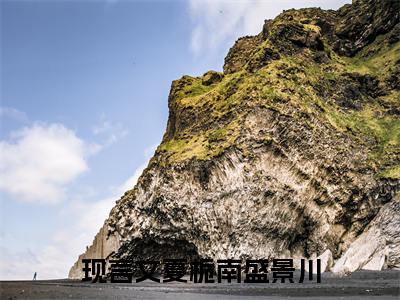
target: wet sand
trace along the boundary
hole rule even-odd
[[[303,299],[349,299],[400,299],[400,271],[389,270],[380,272],[370,271],[360,271],[342,278],[329,273],[322,274],[322,282],[290,283],[265,283],[261,284],[237,283],[204,284],[182,283],[157,283],[149,281],[129,284],[103,283],[85,283],[80,281],[70,280],[22,281],[0,281],[0,299],[127,299],[207,299],[286,299],[290,298]]]

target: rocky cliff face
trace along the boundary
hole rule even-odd
[[[336,11],[316,9],[287,10],[273,20],[267,20],[260,35],[240,38],[230,50],[225,60],[223,73],[211,71],[200,77],[185,76],[173,82],[168,100],[170,113],[166,132],[162,142],[135,187],[119,199],[92,244],[71,269],[69,278],[81,278],[81,258],[109,258],[113,256],[129,258],[195,257],[228,258],[316,257],[324,254],[327,269],[333,257],[335,272],[347,272],[362,268],[400,267],[400,245],[399,200],[396,194],[400,188],[400,1],[359,0]],[[373,237],[375,241],[362,256],[359,252]]]

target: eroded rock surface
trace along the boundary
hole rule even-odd
[[[349,248],[344,254],[336,263],[332,270],[333,272],[342,273],[348,273],[359,269],[376,270],[380,270],[385,267],[400,269],[400,197],[397,196],[393,201],[384,205],[378,214],[359,237],[352,243]]]
[[[225,58],[224,73],[208,72],[201,77],[184,76],[173,82],[168,100],[170,112],[165,137],[135,186],[118,200],[93,243],[70,270],[69,278],[82,278],[80,259],[120,257],[134,259],[193,258],[198,256],[214,258],[322,258],[324,270],[332,267],[336,272],[350,272],[358,268],[375,269],[399,266],[399,203],[395,198],[400,188],[400,94],[397,77],[400,55],[400,43],[397,38],[399,20],[396,1],[355,1],[353,5],[347,5],[338,11],[315,9],[287,10],[273,20],[266,21],[260,35],[239,39]]]

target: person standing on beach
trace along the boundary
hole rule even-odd
[[[33,280],[36,280],[37,274],[37,272],[35,272],[33,278]]]

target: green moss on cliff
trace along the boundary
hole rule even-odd
[[[397,178],[399,170],[400,126],[400,119],[397,113],[392,114],[390,111],[400,110],[400,92],[396,90],[386,90],[385,83],[387,75],[398,63],[400,55],[400,42],[390,44],[386,42],[387,35],[383,35],[353,57],[339,56],[331,47],[328,40],[323,39],[323,46],[316,43],[313,47],[324,47],[317,51],[305,47],[298,53],[277,52],[275,45],[268,39],[260,44],[252,51],[247,63],[240,71],[222,76],[215,83],[204,85],[204,78],[200,77],[195,78],[186,76],[182,79],[182,87],[174,95],[174,100],[181,114],[197,116],[195,124],[188,123],[170,140],[161,145],[160,149],[165,152],[166,161],[172,163],[194,158],[204,160],[211,159],[233,146],[243,149],[247,148],[236,143],[241,133],[242,122],[247,112],[256,107],[270,109],[280,114],[298,118],[306,115],[313,116],[333,129],[354,139],[369,149],[371,167],[381,169],[380,177]],[[311,32],[316,40],[321,31],[320,27],[310,23],[299,26],[307,35]],[[295,36],[295,43],[302,43],[301,36]],[[284,20],[277,20],[275,26],[284,24]],[[313,126],[311,121],[307,126]]]
[[[207,130],[183,139],[173,139],[161,145],[159,149],[163,152],[166,152],[167,160],[170,162],[178,162],[193,158],[201,160],[208,160],[220,154],[225,150],[233,145],[240,133],[240,128],[239,119],[236,119],[227,125]]]
[[[400,179],[400,167],[399,165],[391,168],[389,168],[380,173],[379,175],[381,178],[392,179]]]
[[[400,58],[400,42],[389,45],[385,43],[385,38],[387,38],[387,35],[383,35],[378,37],[376,41],[371,45],[365,48],[359,53],[354,57],[350,58],[344,57],[340,57],[340,61],[344,64],[345,68],[350,72],[356,72],[362,74],[369,74],[381,77],[384,77],[387,73],[389,69],[393,67]]]

